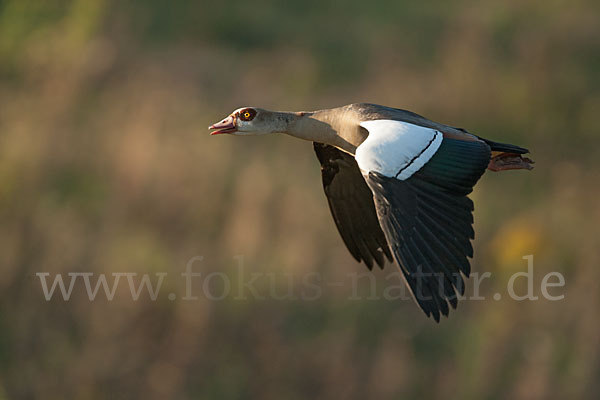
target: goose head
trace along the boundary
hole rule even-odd
[[[210,126],[209,129],[214,130],[211,135],[221,134],[246,135],[258,135],[276,132],[283,132],[287,128],[288,120],[282,114],[254,107],[243,107],[234,111],[224,119]]]

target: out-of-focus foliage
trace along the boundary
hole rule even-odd
[[[523,2],[421,1],[203,1],[5,0],[0,3],[0,399],[200,398],[205,399],[395,398],[528,399],[596,398],[600,392],[600,304],[599,199],[600,3],[592,0]],[[168,300],[167,293],[185,294],[185,284],[180,276],[191,257],[204,256],[193,268],[199,273],[222,272],[234,280],[259,271],[273,277],[277,290],[295,289],[310,272],[334,282],[365,268],[354,262],[335,231],[320,185],[320,173],[310,145],[279,134],[257,138],[209,137],[205,127],[241,105],[294,110],[326,108],[361,100],[405,108],[490,138],[529,147],[536,162],[536,170],[486,174],[472,195],[477,204],[474,271],[492,273],[479,290],[489,300],[460,302],[458,311],[438,325],[426,319],[411,301],[352,300],[353,287],[325,288],[314,301],[266,299]],[[70,301],[44,301],[37,272],[168,273],[157,301],[131,299],[124,284],[112,300],[88,301],[84,288],[76,287]],[[536,291],[544,274],[555,270],[565,275],[564,301],[494,301],[491,294],[505,291],[510,274],[527,269],[522,256],[534,254]],[[387,284],[388,270],[373,273],[380,288]],[[242,273],[234,257],[240,254],[245,262]],[[361,277],[359,290],[365,292],[370,282]],[[257,290],[267,290],[263,279]]]

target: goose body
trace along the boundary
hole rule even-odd
[[[464,130],[435,122],[409,111],[372,104],[359,103],[332,109],[309,112],[276,112],[253,107],[246,107],[236,110],[223,120],[211,126],[212,134],[252,135],[274,133],[283,133],[314,142],[314,149],[321,166],[323,186],[333,218],[340,234],[349,251],[358,262],[364,262],[370,270],[376,264],[383,268],[386,262],[397,263],[416,302],[425,313],[439,322],[440,315],[448,315],[450,307],[456,308],[458,295],[464,293],[464,279],[470,275],[469,257],[473,256],[473,204],[468,195],[485,170],[532,169],[532,160],[521,156],[529,151],[516,145],[497,143],[474,135]]]

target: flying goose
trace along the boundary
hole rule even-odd
[[[463,275],[468,277],[471,271],[468,257],[473,258],[473,203],[467,196],[486,169],[497,171],[516,169],[532,169],[533,161],[522,156],[529,150],[515,145],[499,143],[473,135],[465,130],[434,122],[410,111],[373,104],[362,103],[311,112],[276,112],[254,107],[244,107],[236,110],[223,120],[210,126],[211,134],[256,135],[272,133],[283,133],[302,139],[314,142],[314,150],[321,165],[322,182],[332,215],[343,241],[354,258],[371,269],[374,263],[383,268],[386,259],[397,263],[414,298],[422,310],[438,322],[441,314],[448,316],[450,306],[457,308],[457,293],[464,294]]]

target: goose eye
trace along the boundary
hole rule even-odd
[[[250,121],[255,117],[256,113],[257,112],[253,109],[248,109],[244,110],[239,114],[240,118],[244,121]]]

